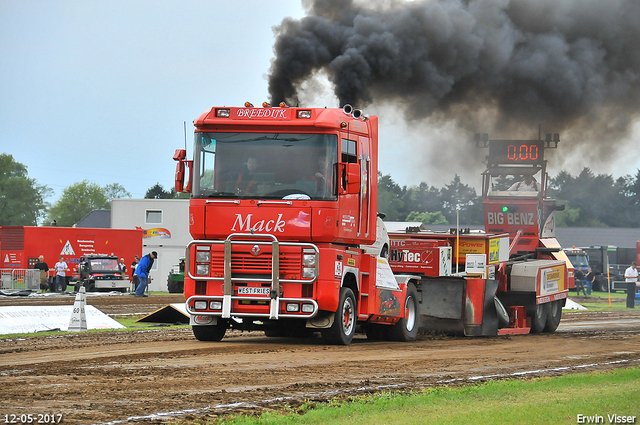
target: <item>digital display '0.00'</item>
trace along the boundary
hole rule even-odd
[[[511,144],[507,146],[507,159],[514,161],[537,161],[539,156],[539,150],[538,146],[534,144],[530,145],[519,145]]]
[[[542,140],[520,141],[496,140],[491,140],[489,147],[489,155],[492,164],[530,164],[534,165],[543,163],[544,157],[543,153],[544,145]]]

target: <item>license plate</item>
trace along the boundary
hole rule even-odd
[[[238,287],[238,294],[241,295],[270,295],[271,288],[267,287]]]

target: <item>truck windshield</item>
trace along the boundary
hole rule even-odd
[[[115,259],[90,259],[91,267],[92,271],[101,270],[118,270],[118,261]]]
[[[587,267],[589,266],[588,257],[584,254],[569,254],[568,257],[574,267],[576,266],[583,267]]]
[[[337,188],[336,183],[338,156],[338,140],[336,134],[259,133],[202,132],[195,134],[193,197],[204,198],[298,199],[327,200],[336,199]]]

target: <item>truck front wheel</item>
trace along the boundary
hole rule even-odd
[[[200,341],[221,341],[225,334],[228,327],[228,323],[219,319],[217,325],[196,326],[192,326],[192,330],[196,338]]]
[[[323,331],[321,336],[331,343],[341,345],[349,345],[351,342],[355,333],[357,317],[357,308],[354,293],[350,288],[342,287],[340,290],[340,294],[338,306],[333,324],[330,328]]]
[[[413,341],[416,339],[418,331],[418,316],[417,293],[414,284],[409,284],[407,290],[404,307],[404,318],[400,319],[397,324],[390,329],[390,333],[391,339],[398,341]]]
[[[609,283],[606,276],[599,276],[595,279],[594,284],[595,288],[590,288],[596,291],[605,292],[609,292]]]

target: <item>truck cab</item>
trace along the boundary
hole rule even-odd
[[[307,108],[263,105],[261,109],[248,103],[243,107],[213,107],[195,120],[193,160],[187,160],[185,150],[176,150],[176,191],[191,192],[189,224],[193,240],[186,249],[184,292],[194,334],[200,340],[220,340],[228,328],[263,329],[271,334],[321,332],[327,340],[340,344],[350,343],[357,322],[371,319],[379,310],[381,300],[376,285],[376,255],[365,251],[364,246],[375,244],[377,224],[377,166],[378,120],[348,106],[341,108]],[[399,321],[403,313],[398,311],[384,315],[392,323]]]

